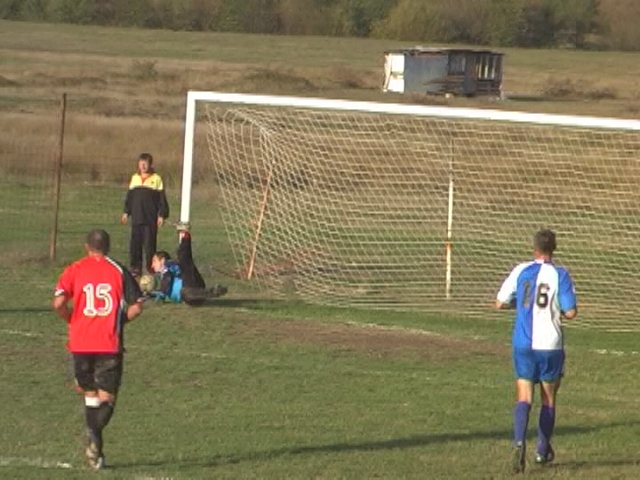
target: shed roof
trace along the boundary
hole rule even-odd
[[[505,54],[494,50],[482,49],[456,48],[428,47],[419,46],[410,47],[401,49],[395,49],[387,50],[383,53],[398,53],[414,55],[426,54],[457,53],[469,53],[488,54],[502,56]]]

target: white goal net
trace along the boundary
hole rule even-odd
[[[491,307],[502,280],[515,264],[532,258],[532,235],[541,227],[553,228],[559,236],[555,262],[567,267],[577,283],[581,324],[610,329],[632,329],[639,325],[640,301],[635,294],[640,286],[640,122],[620,120],[332,100],[190,92],[188,101],[183,186],[182,220],[188,221],[196,103],[204,105],[208,142],[215,184],[223,203],[219,207],[240,275],[275,295],[295,295],[308,302],[331,305],[407,309],[484,316],[493,315]]]

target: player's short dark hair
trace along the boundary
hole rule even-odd
[[[171,260],[170,254],[168,252],[164,251],[158,251],[154,254],[161,260],[166,260],[164,261]]]
[[[94,229],[87,234],[86,241],[87,246],[93,251],[101,253],[104,255],[108,254],[110,250],[110,237],[107,231],[100,229]]]
[[[535,250],[542,254],[548,255],[552,255],[556,248],[556,235],[552,230],[543,228],[541,229],[534,235],[533,244]]]
[[[149,165],[152,165],[153,161],[153,156],[149,153],[141,153],[139,157],[139,160],[142,160],[148,162]]]

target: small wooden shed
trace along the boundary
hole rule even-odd
[[[502,89],[503,53],[490,50],[458,49],[454,48],[434,48],[418,46],[406,49],[386,51],[384,68],[385,74],[383,88],[384,92],[447,94],[470,96],[483,95],[500,97]]]

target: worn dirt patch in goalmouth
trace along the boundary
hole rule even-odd
[[[471,338],[461,338],[415,329],[408,329],[368,324],[339,324],[294,320],[290,321],[278,320],[249,320],[237,324],[229,333],[252,339],[260,339],[285,344],[298,344],[322,346],[333,350],[367,354],[373,357],[386,358],[416,357],[430,362],[437,361],[450,361],[471,356],[504,356],[509,354],[509,346]]]

